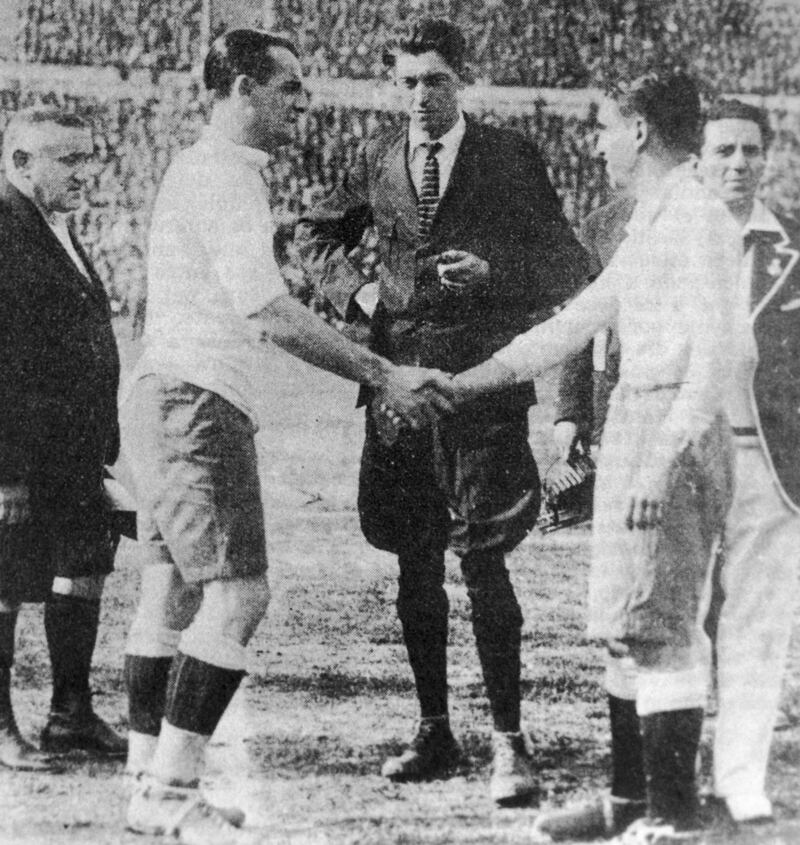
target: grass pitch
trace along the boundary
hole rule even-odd
[[[497,811],[489,802],[490,723],[471,632],[468,601],[455,558],[449,558],[447,587],[451,602],[450,663],[451,716],[464,755],[450,778],[422,784],[395,785],[378,774],[384,757],[397,751],[414,730],[417,708],[395,608],[395,559],[369,548],[360,535],[354,507],[362,422],[353,387],[274,352],[265,356],[264,421],[260,441],[267,516],[273,597],[270,612],[251,645],[250,676],[214,739],[207,787],[216,801],[241,803],[266,843],[528,843],[537,808]],[[543,537],[533,533],[508,560],[526,620],[523,644],[523,717],[540,774],[540,807],[590,795],[605,785],[608,767],[607,715],[600,680],[601,654],[583,639],[585,587],[588,564],[588,529],[580,528]],[[156,842],[123,830],[127,788],[120,764],[97,764],[77,754],[67,759],[65,773],[48,777],[0,771],[0,843],[109,845]],[[769,790],[776,799],[777,823],[756,832],[710,831],[707,842],[800,844],[800,700],[795,679],[800,648],[795,642],[786,700],[791,726],[775,735]],[[94,679],[97,711],[123,728],[125,704],[121,673],[125,634],[135,604],[138,581],[129,543],[120,548],[117,571],[108,581]],[[23,732],[34,736],[45,720],[50,679],[39,606],[28,606],[21,615],[14,695]],[[532,443],[542,466],[549,461],[552,379],[542,384],[541,405],[532,411]],[[708,783],[708,752],[703,755],[703,782]]]

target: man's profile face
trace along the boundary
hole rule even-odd
[[[766,158],[762,134],[758,124],[753,121],[735,118],[708,121],[704,128],[703,144],[699,164],[699,171],[705,185],[727,204],[752,203],[765,168]]]
[[[395,84],[404,91],[406,107],[411,123],[434,141],[442,136],[456,123],[460,112],[459,96],[461,82],[457,74],[437,51],[430,51],[417,55],[401,52],[396,57],[394,69]]]
[[[298,59],[285,47],[274,47],[272,51],[272,57],[276,65],[274,74],[267,83],[254,82],[248,98],[252,113],[248,129],[253,145],[260,149],[268,151],[292,142],[295,137],[296,128],[299,118],[306,111],[308,95],[303,85],[301,68]]]
[[[92,138],[88,129],[63,127],[51,122],[29,127],[18,138],[14,148],[22,154],[23,165],[17,167],[17,171],[29,189],[29,194],[39,208],[46,213],[64,213],[76,210],[81,204],[84,185],[88,176],[86,165],[93,158],[94,150]]]
[[[605,96],[598,111],[597,122],[596,153],[605,163],[608,176],[613,185],[620,187],[629,186],[638,157],[639,145],[637,138],[638,134],[637,120],[635,116],[627,117],[622,114],[615,100]]]

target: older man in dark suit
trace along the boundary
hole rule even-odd
[[[0,416],[0,764],[13,769],[44,770],[50,762],[18,733],[10,700],[10,680],[17,613],[20,602],[45,602],[45,627],[52,668],[53,688],[50,715],[41,737],[44,752],[61,752],[79,748],[109,755],[124,755],[127,743],[92,711],[89,673],[97,633],[103,580],[112,569],[118,539],[103,497],[104,466],[115,461],[119,442],[116,404],[119,374],[119,362],[105,290],[68,224],[68,215],[80,205],[85,166],[93,151],[92,135],[80,119],[47,108],[16,113],[7,127],[2,147],[6,178],[0,190],[0,398],[3,412]]]
[[[371,316],[371,346],[394,362],[432,366],[454,372],[476,365],[527,326],[532,312],[558,305],[582,284],[589,269],[586,256],[569,229],[539,153],[518,134],[480,124],[460,111],[459,94],[463,84],[465,44],[459,29],[444,20],[423,20],[386,60],[394,69],[395,83],[407,92],[408,125],[369,141],[346,184],[302,219],[297,238],[310,271],[343,317],[354,320],[362,310]],[[520,728],[520,634],[523,618],[503,559],[523,538],[536,519],[539,503],[539,478],[528,444],[527,409],[536,399],[530,386],[506,393],[499,401],[481,402],[423,432],[395,431],[379,403],[362,394],[368,411],[358,499],[362,528],[370,544],[398,555],[400,568],[398,610],[421,708],[421,726],[409,749],[384,763],[383,774],[396,781],[424,778],[445,768],[456,750],[448,719],[446,652],[448,621],[444,552],[448,546],[459,555],[473,614],[473,626],[495,728],[492,796],[499,805],[528,800],[534,787]],[[380,262],[378,291],[371,291],[348,256],[370,223],[378,229]]]

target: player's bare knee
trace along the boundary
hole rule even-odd
[[[202,600],[202,589],[200,585],[185,583],[174,565],[157,563],[144,566],[142,570],[140,599],[128,637],[126,650],[128,654],[152,657],[170,657],[176,653],[181,633],[191,622]]]
[[[249,641],[267,611],[270,595],[267,577],[264,575],[247,578],[229,579],[210,582],[204,586],[203,609],[213,613],[221,622],[223,633],[244,645]]]
[[[202,604],[192,623],[181,636],[180,649],[182,653],[213,665],[232,670],[244,670],[246,662],[245,647],[266,612],[270,596],[266,576],[243,579],[229,579],[209,582],[204,585]]]

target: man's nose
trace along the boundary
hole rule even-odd
[[[422,105],[426,103],[430,94],[430,87],[420,80],[414,90],[414,102],[418,105]]]
[[[741,146],[738,146],[733,153],[730,159],[730,165],[733,169],[740,170],[746,169],[748,165],[747,159]]]

